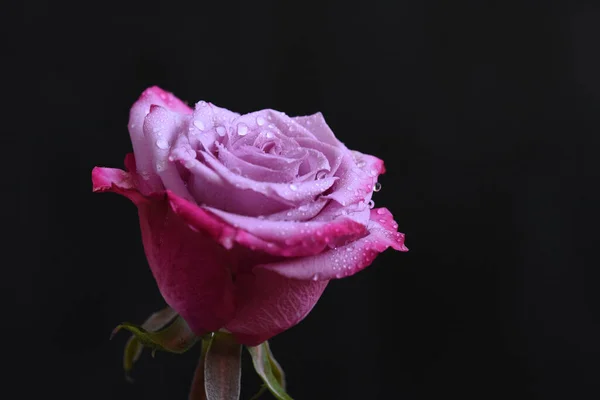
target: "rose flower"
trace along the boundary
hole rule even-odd
[[[275,110],[264,110],[242,115],[200,100],[193,110],[173,95],[153,86],[145,91],[131,109],[129,127],[133,150],[125,159],[126,170],[97,167],[92,172],[94,192],[112,191],[126,196],[137,206],[146,256],[161,293],[167,303],[182,316],[197,335],[224,329],[232,333],[241,345],[256,345],[300,322],[312,309],[330,280],[349,276],[369,266],[377,255],[389,247],[405,252],[404,235],[398,232],[391,213],[385,208],[375,208],[371,199],[379,174],[384,172],[383,161],[375,157],[350,150],[336,138],[320,113],[309,116],[291,117]]]

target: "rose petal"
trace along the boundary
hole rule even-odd
[[[243,189],[250,190],[278,200],[290,206],[303,203],[322,193],[331,187],[338,178],[334,177],[329,177],[316,181],[302,182],[287,184],[280,183],[260,182],[238,175],[228,169],[223,165],[211,154],[204,152],[200,152],[203,156],[204,163],[209,166],[223,179],[238,188]]]
[[[359,238],[367,234],[366,226],[348,218],[340,218],[332,221],[320,222],[309,221],[305,222],[287,221],[277,221],[243,216],[208,207],[206,209],[242,232],[236,234],[235,241],[248,247],[255,247],[270,254],[291,257],[304,256],[318,254],[329,246],[339,246]],[[253,239],[258,238],[260,242]]]
[[[145,90],[130,110],[129,129],[132,144],[136,159],[137,171],[144,179],[140,184],[140,190],[143,194],[147,194],[158,191],[163,189],[161,181],[154,171],[153,164],[153,149],[154,143],[150,143],[144,135],[143,126],[145,117],[150,111],[151,105],[159,105],[175,113],[190,114],[192,111],[188,106],[171,93],[165,91],[158,87],[154,86]]]
[[[283,183],[292,181],[296,177],[298,168],[300,162],[295,165],[291,163],[287,164],[288,168],[276,170],[253,164],[236,156],[223,146],[218,146],[218,157],[225,167],[231,170],[239,170],[245,177],[262,182],[266,182]]]
[[[191,174],[188,180],[188,189],[193,195],[197,203],[217,207],[226,211],[252,216],[265,215],[280,212],[289,208],[290,206],[289,202],[283,201],[279,198],[248,190],[242,187],[238,187],[222,178],[208,166],[197,160],[191,160],[186,163],[185,167],[189,170]]]
[[[284,157],[266,153],[253,146],[242,146],[235,149],[235,155],[241,159],[253,164],[256,165],[275,170],[280,170],[280,169],[293,171],[297,174],[300,165],[308,156],[308,152],[299,152],[293,157],[288,156]]]
[[[312,309],[320,297],[328,282],[324,281],[304,281],[285,278],[278,274],[263,270],[259,270],[254,274],[239,274],[235,282],[236,292],[236,299],[243,300],[238,303],[235,315],[225,328],[234,334],[237,340],[241,343],[248,346],[254,346],[259,344],[299,323]]]
[[[232,276],[227,267],[230,255],[228,251],[217,243],[205,232],[193,230],[173,212],[166,200],[154,201],[139,209],[143,243],[148,261],[161,293],[166,302],[182,316],[196,334],[200,335],[219,329],[231,318],[235,309]]]
[[[123,171],[105,168],[95,168],[92,174],[95,191],[113,191],[131,198],[138,207],[143,244],[150,267],[165,301],[182,316],[198,336],[219,329],[231,318],[234,312],[234,293],[231,272],[227,268],[232,254],[212,239],[216,230],[223,229],[223,224],[206,224],[204,231],[194,231],[172,210],[165,196],[155,192],[150,198],[144,196],[131,186],[131,175]]]
[[[323,209],[331,202],[327,199],[320,197],[319,198],[296,207],[283,211],[263,216],[267,219],[275,221],[307,221],[313,219],[320,214]],[[329,221],[333,219],[334,218],[330,218]],[[341,213],[339,213],[340,217]]]
[[[165,189],[172,191],[178,195],[192,201],[194,201],[179,173],[174,162],[169,159],[169,155],[174,144],[177,139],[182,128],[182,122],[178,115],[169,111],[165,108],[154,105],[150,109],[150,113],[146,116],[143,127],[145,137],[147,141],[153,144],[150,151],[152,155],[154,173],[160,176],[162,182]]]
[[[134,180],[131,174],[120,169],[100,167],[94,167],[92,174],[93,192],[114,192],[122,195],[128,198],[136,204],[138,204],[144,201],[144,196],[136,189]]]
[[[384,170],[382,161],[376,157],[360,155],[363,157],[358,165],[354,160],[353,156],[348,153],[344,155],[341,165],[335,175],[341,178],[331,187],[331,193],[324,197],[334,200],[344,206],[357,203],[366,199],[373,191],[374,184],[377,182],[377,176]]]
[[[288,278],[307,280],[307,279],[322,280],[327,280],[349,276],[356,273],[370,265],[378,254],[390,247],[400,251],[408,251],[404,244],[404,234],[397,232],[397,225],[394,221],[391,213],[386,208],[372,209],[370,213],[369,235],[355,241],[344,246],[338,247],[314,256],[280,261],[255,267],[258,269],[264,269],[274,271]]]
[[[309,116],[304,116],[292,117],[293,120],[313,135],[321,142],[337,147],[346,148],[344,144],[337,139],[323,117],[322,113],[319,112]]]

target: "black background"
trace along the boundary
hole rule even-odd
[[[60,3],[38,0],[4,4],[2,31],[4,225],[3,294],[8,296],[3,333],[3,384],[17,388],[8,398],[114,399],[186,399],[199,348],[181,356],[159,353],[154,360],[146,353],[134,371],[135,385],[125,382],[120,364],[125,333],[109,342],[111,328],[125,320],[139,323],[163,304],[144,258],[134,205],[117,195],[91,193],[90,170],[96,165],[122,167],[123,156],[132,149],[127,131],[128,109],[147,86],[158,85],[191,103],[203,99],[242,113],[272,107],[296,116],[322,111],[336,135],[350,147],[385,159],[388,172],[374,201],[391,209],[407,239],[408,253],[386,252],[361,274],[331,283],[313,312],[301,324],[271,340],[273,350],[288,374],[289,391],[295,399],[438,399],[450,396],[465,399],[600,399],[600,277],[597,251],[600,105],[600,4],[535,2],[366,1],[356,5],[344,1],[297,2],[98,2]],[[242,399],[248,399],[259,384],[246,358]]]

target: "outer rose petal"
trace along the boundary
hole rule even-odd
[[[390,247],[400,251],[408,251],[404,244],[404,234],[396,232],[397,226],[391,213],[386,208],[372,209],[369,227],[370,235],[344,246],[335,248],[314,256],[285,260],[259,266],[255,269],[264,269],[274,271],[288,278],[299,279],[328,280],[350,276],[369,266],[378,254]]]
[[[266,253],[273,255],[289,257],[297,257],[318,254],[328,245],[340,245],[364,236],[367,232],[366,227],[350,219],[339,219],[328,223],[310,222],[296,222],[261,220],[255,218],[238,216],[215,209],[200,207],[168,191],[168,196],[172,208],[179,217],[195,230],[207,232],[226,248],[232,248],[235,242],[254,250],[261,250]]]
[[[159,191],[163,188],[160,179],[154,171],[152,150],[156,143],[148,141],[145,137],[143,128],[144,120],[150,111],[151,105],[157,105],[165,108],[173,112],[184,114],[190,114],[192,111],[188,106],[171,93],[165,91],[158,87],[154,86],[145,90],[130,110],[129,126],[129,130],[133,148],[136,158],[137,170],[139,174],[145,178],[140,184],[140,190],[144,195]]]
[[[306,281],[290,279],[266,270],[257,270],[255,274],[241,274],[236,280],[236,297],[239,301],[234,318],[224,327],[233,333],[239,342],[251,346],[257,345],[277,334],[284,331],[297,324],[310,312],[320,297],[328,282],[324,281]]]
[[[195,232],[173,212],[166,197],[156,194],[150,197],[144,197],[129,185],[131,178],[129,173],[115,169],[95,168],[93,174],[94,191],[113,191],[135,199],[138,209],[144,247],[149,264],[160,291],[166,302],[184,318],[197,335],[220,329],[232,317],[235,310],[234,297],[234,288],[229,267],[235,263],[230,257],[234,256],[217,243],[205,232]]]

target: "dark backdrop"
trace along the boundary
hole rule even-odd
[[[390,208],[407,238],[408,253],[385,252],[367,271],[331,284],[311,315],[298,326],[272,340],[272,348],[288,373],[290,393],[297,399],[437,399],[451,396],[464,399],[599,399],[600,301],[597,251],[600,102],[600,6],[573,2],[529,2],[369,1],[356,5],[344,1],[262,2],[80,2],[72,4],[35,0],[5,4],[2,13],[3,143],[5,221],[3,295],[7,295],[3,345],[4,383],[19,390],[7,398],[113,399],[185,399],[199,349],[182,356],[145,354],[134,371],[135,385],[125,382],[120,364],[125,333],[110,342],[109,333],[121,320],[139,322],[163,305],[143,255],[134,205],[116,195],[91,194],[90,170],[96,165],[121,167],[124,154],[131,150],[127,129],[128,109],[146,86],[158,85],[193,103],[201,99],[241,112],[273,107],[294,116],[322,111],[336,135],[350,147],[384,158],[388,171],[374,200]],[[243,398],[248,399],[259,384],[246,360]]]

